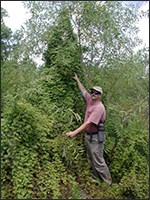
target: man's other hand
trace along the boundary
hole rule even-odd
[[[76,135],[77,134],[73,131],[71,131],[65,134],[69,137],[72,137]]]

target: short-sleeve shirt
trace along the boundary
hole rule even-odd
[[[97,132],[97,127],[96,129],[95,125],[98,125],[100,121],[104,122],[106,118],[106,111],[105,107],[101,101],[94,101],[91,96],[87,91],[84,96],[86,103],[86,110],[84,120],[85,123],[87,120],[92,122],[93,123],[89,125],[85,130],[85,132],[91,133],[96,132]]]

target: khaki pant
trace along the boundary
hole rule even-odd
[[[100,176],[107,184],[111,185],[112,183],[111,175],[107,165],[103,157],[104,144],[98,142],[98,134],[96,134],[92,135],[92,142],[90,142],[90,135],[87,135],[85,132],[85,143],[87,151],[87,155],[88,161],[89,161],[91,165],[95,176]]]

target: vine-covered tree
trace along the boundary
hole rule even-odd
[[[80,117],[76,110],[83,109],[80,104],[76,109],[76,102],[81,98],[72,80],[74,72],[82,74],[80,53],[78,50],[76,39],[68,19],[67,11],[63,11],[58,19],[58,24],[52,33],[51,37],[48,44],[55,39],[56,48],[53,47],[53,51],[49,55],[50,45],[45,53],[45,58],[48,64],[40,69],[41,77],[34,85],[34,86],[31,90],[27,90],[27,95],[24,96],[24,100],[21,98],[17,101],[14,107],[6,114],[6,118],[3,123],[3,128],[4,134],[2,138],[3,140],[3,144],[11,153],[6,156],[8,162],[6,165],[6,161],[4,158],[2,167],[3,171],[3,196],[8,197],[21,198],[21,196],[25,198],[32,198],[36,197],[41,198],[46,198],[50,197],[57,198],[61,196],[61,191],[62,187],[65,193],[66,184],[72,184],[73,176],[69,177],[65,172],[70,164],[76,162],[77,152],[73,150],[82,142],[75,141],[73,144],[69,144],[67,138],[63,134],[66,130],[74,127],[79,122]],[[7,182],[10,182],[10,177],[12,181],[9,186],[10,190],[6,194]],[[13,173],[7,178],[7,169]],[[58,34],[60,39],[61,37],[63,42],[60,43],[56,36]],[[29,165],[28,170],[24,170],[24,175],[22,175],[24,168]],[[78,148],[83,151],[82,144]],[[6,140],[6,135],[8,135],[9,141]],[[17,172],[16,164],[20,170]],[[53,52],[55,52],[55,58],[53,58]],[[9,144],[13,137],[13,143]],[[4,149],[2,156],[6,153]],[[36,126],[36,121],[40,124]],[[11,130],[14,130],[12,134],[10,134]],[[66,152],[68,148],[70,152]],[[23,183],[19,183],[21,179]],[[75,187],[77,185],[74,180]],[[46,173],[48,169],[49,174]],[[50,63],[49,60],[53,60]]]

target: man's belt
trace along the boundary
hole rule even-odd
[[[87,135],[90,135],[90,144],[92,141],[92,137],[94,134],[98,134],[98,132],[92,132],[90,133],[86,132]]]
[[[86,132],[87,136],[88,135],[98,134],[98,132],[92,132],[90,133]]]

